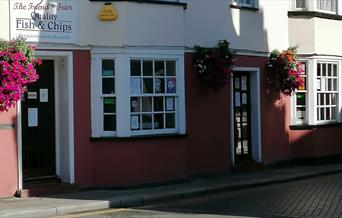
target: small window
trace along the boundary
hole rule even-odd
[[[232,4],[234,5],[248,7],[256,7],[255,1],[257,0],[231,0],[233,1]]]

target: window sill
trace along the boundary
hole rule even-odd
[[[310,130],[318,128],[323,128],[338,127],[342,127],[342,123],[336,122],[334,123],[323,124],[313,125],[305,125],[307,124],[301,125],[290,125],[290,130]]]
[[[320,18],[336,20],[342,20],[342,16],[340,15],[326,13],[322,12],[312,11],[289,11],[288,13],[288,17],[293,18],[312,18],[316,17]]]
[[[122,137],[92,137],[91,136],[90,141],[94,142],[101,141],[129,141],[139,139],[156,139],[173,138],[184,138],[188,136],[188,134],[159,134],[155,135],[146,135],[140,136]]]
[[[157,4],[168,5],[181,6],[185,9],[187,9],[187,3],[177,2],[172,1],[168,1],[150,0],[88,0],[91,2],[135,2],[140,3]]]
[[[245,10],[253,11],[257,11],[260,9],[250,6],[252,7],[244,6],[234,5],[230,5],[231,8]]]

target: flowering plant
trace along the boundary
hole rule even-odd
[[[304,85],[304,81],[301,75],[303,73],[303,69],[300,63],[297,58],[297,47],[291,47],[281,52],[277,50],[272,51],[268,59],[267,68],[268,77],[267,78],[268,84],[275,92],[279,93],[279,91],[285,95],[290,96],[295,90]]]
[[[235,56],[235,52],[230,49],[228,40],[220,40],[215,48],[204,48],[199,46],[195,46],[195,53],[193,61],[194,67],[197,74],[201,79],[209,84],[213,89],[217,91],[223,88],[229,81],[233,66],[234,66]]]
[[[39,77],[36,71],[36,67],[41,64],[41,60],[34,58],[33,54],[36,47],[30,45],[26,43],[24,39],[19,38],[8,42],[6,41],[0,41],[0,112],[6,111],[11,107],[15,105],[16,101],[18,101],[23,93],[27,91],[26,85],[30,83],[35,82]]]

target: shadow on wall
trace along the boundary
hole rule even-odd
[[[218,92],[213,91],[208,85],[199,80],[192,66],[192,57],[190,53],[186,58],[186,91],[186,100],[187,128],[189,135],[187,141],[188,167],[190,174],[198,174],[216,171],[217,172],[229,172],[232,163],[231,156],[232,148],[230,130],[233,126],[233,122],[231,119],[231,101],[230,84]],[[262,10],[254,11],[234,8],[230,8],[229,1],[213,0],[211,1],[188,1],[188,8],[186,12],[187,27],[186,28],[186,42],[188,46],[198,45],[210,47],[215,46],[218,40],[227,39],[231,44],[232,48],[240,50],[268,51],[268,36],[267,31],[264,26],[264,15]],[[262,74],[265,63],[265,57],[239,56],[237,60],[237,67],[253,67],[260,68]],[[260,94],[252,92],[252,98]],[[194,17],[198,18],[195,21],[190,19]],[[261,76],[261,80],[265,77]],[[254,120],[251,122],[258,122]]]

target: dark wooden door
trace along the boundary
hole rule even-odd
[[[234,116],[234,138],[235,158],[236,162],[248,160],[252,160],[252,153],[251,149],[252,145],[251,136],[251,112],[250,89],[250,76],[249,72],[234,72],[233,85],[234,86],[233,91]]]
[[[22,98],[22,128],[23,178],[24,182],[29,180],[47,177],[55,175],[55,114],[54,107],[55,109],[54,100],[54,60],[44,60],[42,65],[38,68],[39,79],[38,81],[28,86],[28,91]]]

